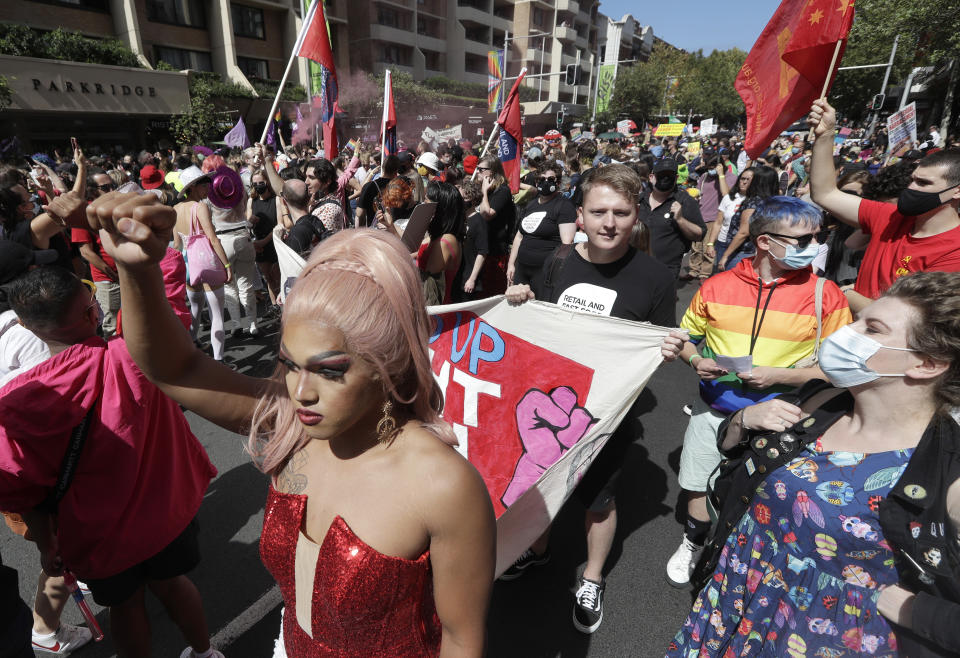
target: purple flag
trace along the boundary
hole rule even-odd
[[[236,125],[224,136],[223,140],[228,146],[244,149],[249,147],[250,143],[242,117],[239,117]]]
[[[265,145],[269,147],[274,147],[276,139],[275,136],[276,126],[276,122],[271,119],[270,122],[266,138]]]

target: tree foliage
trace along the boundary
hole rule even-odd
[[[917,66],[939,66],[949,59],[960,57],[960,3],[937,0],[857,0],[856,15],[842,65],[847,66],[884,63],[888,61],[895,36],[900,35],[897,52],[889,83],[894,86],[903,84],[911,69]],[[868,112],[866,105],[880,89],[884,75],[884,68],[876,68],[839,72],[831,92],[831,100],[842,114],[854,120],[862,119]]]
[[[212,99],[220,96],[219,89],[223,84],[217,74],[192,74],[190,80],[190,105],[186,112],[171,117],[171,131],[177,143],[182,145],[203,144],[213,137],[220,123],[229,122],[229,115],[224,112],[217,111]]]
[[[10,88],[9,83],[6,77],[0,74],[0,111],[12,103],[13,97],[12,91]]]
[[[608,111],[597,116],[600,125],[611,126],[618,118],[628,117],[638,121],[657,122],[656,116],[673,114],[684,116],[691,114],[712,117],[721,122],[735,122],[744,112],[743,103],[733,86],[735,78],[747,54],[739,49],[712,52],[705,57],[701,51],[686,53],[666,46],[656,45],[648,61],[619,69]]]
[[[0,54],[51,59],[139,68],[143,68],[139,58],[119,40],[106,38],[90,38],[59,28],[49,32],[42,32],[20,24],[0,24]]]

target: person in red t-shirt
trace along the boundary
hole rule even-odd
[[[813,201],[842,221],[860,229],[870,238],[854,289],[846,292],[852,311],[858,312],[881,294],[901,275],[920,271],[960,271],[960,150],[950,149],[928,155],[920,161],[912,176],[912,183],[900,195],[896,205],[867,200],[841,191],[837,187],[833,162],[833,140],[836,123],[836,111],[823,98],[814,102],[808,120],[816,139],[813,149],[810,181]]]
[[[98,236],[85,228],[72,228],[71,233],[71,241],[79,246],[80,254],[90,266],[92,279],[97,286],[96,297],[104,313],[102,328],[104,337],[110,337],[116,333],[117,315],[120,308],[120,291],[115,261],[104,250]],[[114,190],[115,186],[111,178],[105,173],[95,173],[90,177],[95,198]]]

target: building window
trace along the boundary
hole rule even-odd
[[[405,30],[409,29],[408,16],[394,9],[378,5],[377,10],[377,24],[385,26]]]
[[[411,51],[393,44],[381,44],[380,51],[380,62],[388,64],[393,64],[407,66],[411,66]]]
[[[155,46],[155,52],[157,61],[163,61],[179,70],[191,69],[201,71],[213,71],[212,63],[210,54],[206,52],[197,51],[161,46]]]
[[[545,14],[543,10],[534,6],[533,11],[533,21],[534,25],[539,26],[543,26],[545,18]]]
[[[201,28],[206,27],[206,18],[202,3],[191,0],[147,0],[147,16],[150,21],[166,23],[184,26]]]
[[[232,3],[231,8],[233,27],[233,31],[236,36],[265,39],[264,22],[264,18],[262,9],[233,4]]]
[[[109,12],[109,0],[33,0],[36,2],[73,8],[105,12]]]
[[[269,79],[269,72],[267,60],[237,56],[237,66],[243,72],[245,76],[265,79]]]

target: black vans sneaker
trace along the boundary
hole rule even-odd
[[[543,565],[549,562],[550,558],[550,551],[549,548],[541,555],[536,554],[532,549],[525,550],[517,560],[498,578],[503,581],[507,581],[516,579],[523,575],[526,569],[531,567]]]
[[[575,605],[573,611],[573,624],[578,631],[588,634],[592,633],[601,625],[603,614],[603,599],[605,583],[599,583],[581,577],[579,588],[575,596]]]

